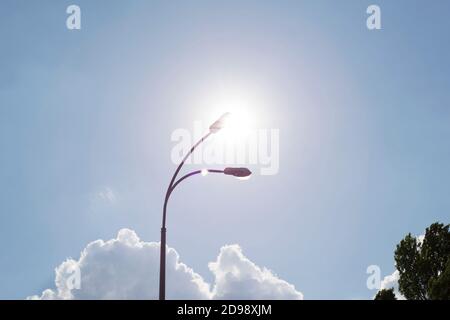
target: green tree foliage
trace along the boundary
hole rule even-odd
[[[447,262],[445,270],[440,275],[440,276],[435,279],[432,279],[430,285],[430,298],[434,300],[450,300],[450,259],[448,259]]]
[[[406,299],[417,300],[440,299],[449,299],[450,283],[450,238],[449,225],[433,223],[426,231],[423,241],[420,241],[409,233],[397,246],[395,253],[395,257],[396,267],[400,274],[399,285],[399,291],[404,295]]]
[[[375,297],[374,300],[397,300],[395,296],[394,289],[392,288],[390,289],[383,289],[378,292]]]

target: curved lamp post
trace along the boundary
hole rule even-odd
[[[209,132],[198,141],[190,150],[178,166],[171,180],[166,192],[163,210],[161,233],[160,252],[160,271],[159,294],[159,300],[165,300],[165,275],[166,253],[166,216],[167,204],[171,194],[176,187],[184,180],[194,175],[206,173],[220,173],[240,178],[250,177],[251,171],[246,168],[226,168],[223,170],[207,169],[194,171],[187,174],[175,181],[178,174],[185,162],[197,147],[212,134],[217,132],[225,126],[226,119],[231,114],[225,113],[209,127]]]

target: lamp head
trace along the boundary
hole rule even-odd
[[[225,113],[209,127],[210,132],[212,133],[216,133],[220,130],[225,127],[227,119],[232,115],[228,112],[226,113]]]
[[[247,168],[235,168],[229,167],[224,169],[224,174],[229,175],[231,175],[238,178],[244,178],[248,177],[253,173]]]

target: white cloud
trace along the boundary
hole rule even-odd
[[[213,290],[213,297],[216,299],[303,299],[302,293],[296,291],[295,287],[287,282],[278,278],[268,269],[259,267],[243,255],[241,248],[237,245],[229,245],[221,248],[219,255],[216,261],[209,264],[209,268],[213,273],[215,277],[215,284]]]
[[[159,249],[159,243],[141,241],[134,231],[127,229],[121,229],[118,234],[117,238],[106,241],[98,240],[90,243],[82,252],[78,260],[68,259],[55,269],[56,275],[55,281],[56,289],[47,289],[39,296],[33,296],[28,299],[158,299]],[[166,265],[167,285],[166,295],[168,299],[239,299],[243,298],[252,299],[302,299],[303,295],[294,288],[294,286],[279,278],[266,268],[260,268],[243,255],[241,248],[237,245],[230,245],[222,247],[216,261],[208,265],[216,280],[212,286],[204,281],[202,277],[180,261],[178,253],[172,248],[168,248]],[[74,270],[79,270],[80,278],[80,285],[79,289],[73,286],[73,278]]]
[[[393,288],[394,290],[395,295],[398,300],[405,300],[404,296],[399,292],[399,287],[398,283],[399,279],[399,271],[395,270],[392,274],[387,276],[382,280],[380,289],[389,289]]]
[[[114,204],[116,201],[116,195],[114,191],[109,187],[105,187],[96,194],[96,197],[100,200],[105,202],[108,203]]]

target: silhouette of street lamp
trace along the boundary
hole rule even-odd
[[[178,166],[171,180],[166,193],[164,202],[161,232],[160,253],[160,270],[159,293],[159,300],[165,300],[165,288],[166,242],[166,218],[167,204],[171,194],[176,187],[184,180],[192,176],[199,174],[205,175],[209,173],[219,173],[233,176],[239,178],[245,178],[250,177],[251,171],[246,168],[225,168],[224,170],[206,169],[193,171],[187,174],[175,181],[178,174],[185,162],[188,158],[198,146],[212,134],[216,133],[226,126],[226,123],[231,113],[225,113],[209,127],[209,132],[198,141],[190,150]]]

